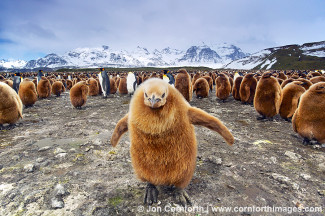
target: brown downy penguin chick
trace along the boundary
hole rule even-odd
[[[205,78],[208,82],[210,91],[212,92],[213,88],[213,81],[211,77],[206,75],[207,76],[203,76],[203,78]]]
[[[285,86],[282,90],[283,94],[283,96],[279,112],[280,116],[287,121],[289,121],[292,117],[298,106],[298,103],[301,95],[306,91],[304,87],[303,86],[303,82],[299,81],[294,81]]]
[[[276,78],[273,77],[271,72],[265,72],[262,76],[257,85],[254,100],[254,107],[257,112],[262,116],[257,118],[259,119],[257,120],[266,119],[264,118],[272,119],[275,115],[279,113],[279,111],[282,99],[282,94],[281,87]]]
[[[88,84],[89,90],[88,95],[91,96],[97,96],[99,93],[99,87],[98,82],[93,78],[91,78],[85,82]]]
[[[56,95],[56,97],[59,97],[61,94],[62,93],[64,92],[64,86],[62,82],[60,81],[55,81],[52,86],[52,94]]]
[[[320,82],[325,82],[325,77],[321,76],[314,76],[316,77],[312,77],[310,80],[310,82],[312,82],[314,84]]]
[[[84,81],[80,81],[73,86],[70,91],[70,99],[71,103],[75,108],[80,109],[81,109],[82,106],[86,104],[88,94],[89,90],[89,88],[86,82]]]
[[[278,76],[276,77],[283,80],[289,79],[288,78],[283,72],[279,72]]]
[[[243,79],[243,77],[242,76],[238,76],[235,80],[233,90],[232,89],[232,94],[235,100],[239,100],[239,101],[241,100],[239,92],[241,83]]]
[[[224,102],[229,96],[231,92],[231,85],[228,76],[223,73],[219,73],[217,78],[216,81],[216,94],[217,98],[218,98]]]
[[[116,83],[114,79],[110,79],[110,94],[115,94],[117,92],[117,88]]]
[[[175,87],[184,97],[188,102],[192,100],[192,89],[191,78],[190,76],[185,69],[180,69],[178,72],[178,73],[175,80]]]
[[[146,190],[144,202],[149,204],[156,203],[158,195],[157,185],[167,185],[176,187],[176,198],[182,205],[191,204],[190,199],[184,189],[190,182],[196,166],[196,162],[197,146],[194,127],[193,125],[201,125],[206,127],[219,133],[226,141],[231,146],[234,142],[234,138],[227,128],[220,120],[197,108],[191,107],[181,94],[180,92],[166,82],[160,79],[149,79],[136,90],[130,104],[129,112],[118,122],[111,138],[111,144],[115,147],[123,133],[129,131],[129,135],[131,143],[130,150],[133,168],[138,178],[142,181],[148,183]]]
[[[34,105],[37,100],[37,93],[36,88],[34,83],[27,78],[25,78],[20,84],[19,91],[18,93],[21,100],[25,107],[30,107]]]
[[[118,90],[120,94],[128,94],[127,85],[127,78],[125,76],[121,76],[123,77],[120,77],[119,86],[118,85]]]
[[[308,80],[303,78],[299,78],[298,81],[301,81],[303,84],[302,85],[307,91],[312,84],[313,86],[313,83],[312,82]]]
[[[150,79],[153,78],[159,78],[159,74],[158,76],[156,72],[152,72],[152,75],[151,73]]]
[[[241,102],[245,104],[252,104],[254,100],[255,93],[257,84],[257,81],[253,73],[249,73],[244,76],[242,81],[240,85],[239,95],[240,95]]]
[[[297,109],[292,119],[293,129],[296,132],[302,137],[304,138],[304,144],[308,144],[312,141],[317,141],[318,143],[325,144],[325,114],[324,110],[325,104],[325,82],[320,82],[311,86],[306,92],[301,95],[300,101]]]
[[[22,109],[23,107],[22,102],[16,91],[7,84],[2,82],[0,82],[0,129],[3,129],[3,124],[4,124],[8,123],[11,127],[21,118],[23,118],[22,113]]]
[[[209,96],[209,89],[210,89],[208,81],[204,78],[203,77],[198,79],[197,79],[193,87],[193,92],[195,92],[197,97],[200,98],[205,98]]]
[[[198,72],[194,74],[192,82],[192,85],[194,85],[197,79],[201,78],[201,74],[202,73]]]
[[[41,78],[37,86],[38,97],[41,98],[45,98],[50,97],[51,93],[51,85],[49,80],[45,77],[41,77]]]
[[[229,76],[229,78],[228,76],[231,87],[231,91],[232,91],[234,83],[233,78]]]
[[[13,87],[13,81],[11,80],[4,80],[3,83],[5,83],[11,87],[12,89]]]
[[[67,85],[67,89],[70,90],[72,88],[73,84],[74,83],[70,80],[66,80]]]
[[[281,88],[283,89],[287,84],[292,82],[296,80],[295,79],[289,78],[285,80],[281,83]]]

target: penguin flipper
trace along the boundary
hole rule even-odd
[[[118,144],[119,140],[124,133],[128,131],[128,114],[127,114],[121,119],[120,119],[115,128],[113,134],[111,138],[111,143],[114,148],[117,144]]]
[[[234,142],[234,138],[230,131],[228,129],[219,119],[215,117],[210,115],[204,111],[200,109],[194,107],[190,107],[187,114],[191,123],[194,125],[200,125],[208,128],[211,130],[215,131],[221,135],[224,138],[228,145],[232,145]]]

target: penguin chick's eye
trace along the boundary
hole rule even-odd
[[[148,96],[145,92],[145,97],[149,97]]]
[[[164,98],[165,97],[165,93],[163,93],[162,98]]]

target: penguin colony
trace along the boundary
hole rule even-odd
[[[290,127],[303,138],[303,144],[320,143],[325,143],[325,116],[323,110],[325,106],[325,75],[321,73],[312,71],[241,71],[237,74],[236,71],[189,71],[183,69],[176,71],[169,71],[168,76],[163,71],[147,72],[140,71],[135,73],[123,72],[118,73],[113,71],[60,73],[23,73],[17,76],[4,76],[0,81],[0,127],[3,128],[3,124],[13,125],[23,118],[23,104],[25,108],[44,102],[38,99],[50,98],[52,94],[59,97],[64,93],[69,95],[72,106],[78,109],[86,105],[87,97],[93,95],[102,95],[112,100],[116,99],[115,94],[133,94],[130,105],[129,114],[119,121],[111,139],[111,144],[115,146],[122,134],[128,131],[131,136],[131,152],[132,164],[139,179],[148,183],[145,194],[145,202],[150,204],[157,201],[158,193],[156,185],[174,185],[176,189],[176,196],[179,202],[184,205],[191,203],[190,198],[184,190],[192,178],[195,166],[196,140],[193,130],[193,125],[202,125],[221,134],[228,144],[233,144],[233,137],[227,128],[217,119],[202,111],[189,105],[193,93],[199,98],[211,98],[211,89],[215,88],[217,98],[226,102],[228,97],[232,96],[236,100],[254,107],[256,111],[256,116],[261,115],[258,119],[270,120],[277,115],[287,121],[292,121]],[[172,148],[166,148],[167,143],[172,146],[178,145],[186,149],[186,154],[181,155]],[[169,156],[164,159],[171,167],[158,166],[160,157]],[[155,149],[149,147],[152,142],[162,143],[161,148]],[[158,122],[156,115],[158,111],[161,115]],[[169,136],[162,136],[169,129]],[[145,144],[146,153],[142,152]],[[185,165],[189,169],[183,170]],[[146,157],[141,154],[151,155]],[[151,175],[156,172],[157,176]],[[187,143],[185,147],[183,143]]]

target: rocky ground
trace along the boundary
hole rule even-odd
[[[130,97],[126,95],[122,96],[117,94],[105,99],[100,96],[90,97],[82,111],[71,107],[68,91],[61,96],[37,101],[34,107],[23,110],[24,117],[13,130],[0,130],[0,215],[149,215],[174,214],[180,210],[173,194],[173,187],[159,187],[159,202],[151,208],[142,204],[146,185],[135,178],[132,168],[129,151],[130,144],[128,134],[124,135],[116,148],[110,146],[109,139],[118,120],[127,113]],[[233,212],[227,215],[281,215],[289,212],[263,213],[243,207],[300,207],[306,211],[292,215],[323,215],[323,213],[306,213],[310,207],[323,207],[325,203],[325,155],[321,146],[304,146],[301,139],[293,132],[291,124],[282,120],[278,116],[272,121],[256,121],[257,113],[252,106],[242,104],[231,97],[224,103],[216,99],[214,92],[208,99],[194,98],[190,105],[198,107],[219,118],[231,131],[236,139],[234,146],[228,146],[219,135],[203,127],[196,127],[198,146],[197,167],[190,185],[186,189],[193,201],[193,209],[183,209],[187,215],[221,215],[213,212],[213,207],[231,207]],[[234,212],[234,207],[241,207],[240,212]]]

